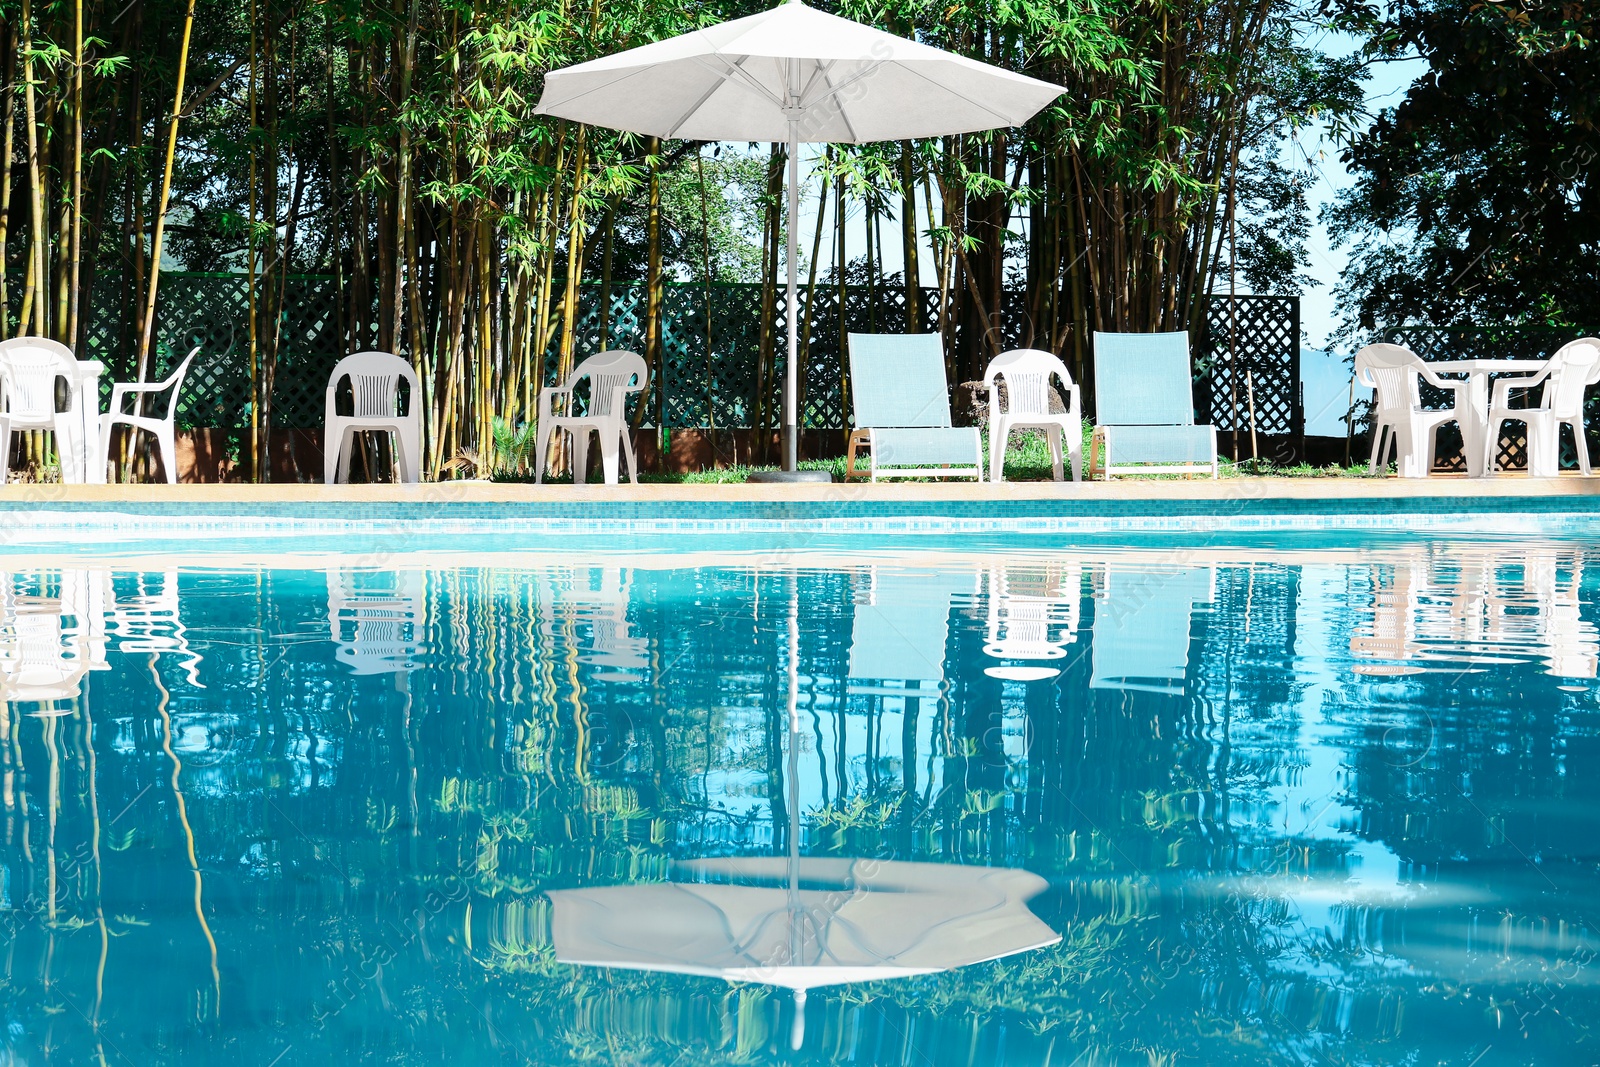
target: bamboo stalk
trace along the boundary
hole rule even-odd
[[[73,159],[69,304],[65,337],[67,343],[76,349],[80,341],[80,314],[83,213],[82,209],[84,120],[83,111],[84,23],[83,0],[74,0],[73,104],[72,111],[73,143]],[[3,238],[0,238],[0,248],[4,247]]]
[[[46,336],[45,303],[41,292],[48,274],[46,265],[48,235],[45,228],[43,180],[39,161],[40,149],[34,74],[31,0],[22,0],[21,10],[24,77],[24,115],[27,126],[31,224],[30,249],[22,312],[19,323],[19,336],[26,334],[31,316],[36,336]]]
[[[137,381],[144,382],[148,371],[159,280],[162,248],[172,183],[180,118],[183,110],[183,98],[194,18],[195,0],[187,0],[173,108],[169,121],[168,136],[163,175],[152,243],[150,280],[148,285],[138,359]],[[138,410],[143,410],[142,393],[136,402]]]

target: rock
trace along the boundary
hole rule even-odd
[[[981,381],[962,382],[956,387],[953,398],[953,423],[958,426],[987,426],[989,418],[987,386]],[[1049,395],[1049,411],[1060,414],[1068,409],[1059,388],[1052,388]],[[1009,402],[1005,381],[1002,377],[998,384],[999,401],[1004,405]]]

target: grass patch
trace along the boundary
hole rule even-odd
[[[1314,466],[1306,463],[1282,466],[1265,459],[1234,461],[1222,459],[1218,477],[1345,478],[1387,477],[1390,471],[1369,476],[1366,464]],[[1052,480],[1052,469],[1045,433],[1037,431],[1015,431],[1006,454],[1004,480],[1020,482]],[[738,465],[696,472],[641,471],[639,481],[648,484],[732,484],[745,482],[752,472],[776,470],[776,466]],[[831,472],[836,482],[844,481],[845,459],[839,457],[827,460],[806,460],[799,463],[800,470],[823,470]],[[532,474],[498,474],[493,481],[533,483]],[[1174,480],[1182,480],[1185,476],[1179,475],[1118,475],[1119,480],[1129,477]],[[571,484],[570,476],[546,477],[545,484]],[[1089,454],[1089,429],[1087,425],[1082,455],[1086,463]],[[900,481],[935,481],[940,479],[896,479]],[[983,434],[987,456],[987,432]]]

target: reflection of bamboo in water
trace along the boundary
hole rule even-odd
[[[0,804],[3,804],[5,812],[5,841],[10,844],[14,832],[15,788],[15,778],[13,762],[11,756],[11,746],[13,738],[11,720],[12,709],[9,702],[0,701],[0,754],[4,760],[4,767],[0,774]]]
[[[104,913],[102,893],[103,880],[100,848],[101,832],[97,786],[97,766],[93,735],[93,723],[86,690],[81,707],[84,727],[82,736],[86,759],[88,778],[88,795],[91,818],[91,833],[90,852],[94,873],[94,895],[97,926],[100,938],[100,949],[96,972],[96,989],[91,1024],[98,1031],[100,1010],[103,1001],[104,979],[108,955],[109,937]],[[103,1050],[99,1056],[103,1063]]]
[[[587,714],[578,677],[578,664],[575,609],[569,604],[564,612],[561,633],[563,641],[563,659],[573,712],[575,732],[575,776],[579,785],[588,785],[588,780],[586,751],[588,730]]]
[[[17,721],[10,731],[9,764],[7,772],[8,792],[12,793],[8,811],[17,813],[16,821],[12,822],[8,812],[8,838],[19,842],[25,863],[31,871],[34,858],[31,845],[31,831],[28,801],[28,779],[22,752],[21,736],[22,716],[18,711]],[[8,702],[6,720],[10,724],[11,706]]]
[[[160,695],[157,708],[163,724],[162,749],[174,765],[171,783],[179,819],[186,838],[187,855],[194,879],[194,907],[198,922],[208,945],[215,995],[213,1015],[220,1018],[220,979],[217,945],[203,911],[203,880],[198,864],[193,830],[187,817],[185,800],[179,782],[182,765],[172,746],[172,726],[169,708],[170,694],[160,679],[156,653],[151,653],[149,665],[154,683]]]
[[[60,777],[60,762],[56,739],[58,718],[53,713],[44,719],[43,735],[49,760],[49,767],[46,806],[47,839],[46,844],[47,890],[47,912],[52,931],[57,918],[58,904],[58,875],[56,857],[56,834],[59,811]]]

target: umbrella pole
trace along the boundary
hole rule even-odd
[[[784,427],[784,470],[791,473],[797,470],[798,446],[797,390],[798,330],[797,292],[798,288],[797,264],[798,248],[797,230],[799,207],[798,119],[790,117],[789,124],[787,191],[788,200],[786,273],[787,277],[786,319],[787,323],[787,354],[785,384]]]

